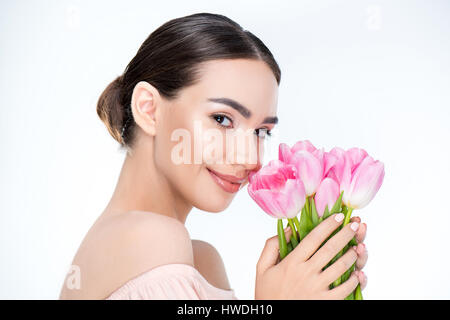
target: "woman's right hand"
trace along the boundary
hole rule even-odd
[[[357,254],[355,250],[350,249],[334,263],[322,272],[322,270],[348,243],[355,235],[359,227],[358,222],[349,223],[331,238],[318,250],[321,244],[342,224],[344,217],[342,213],[332,215],[323,221],[316,227],[279,263],[279,249],[278,236],[271,237],[267,240],[256,267],[255,300],[282,299],[286,300],[309,299],[343,299],[353,292],[361,280],[358,276],[358,271],[353,272],[347,281],[330,290],[328,286],[337,279],[349,269],[357,259]],[[290,227],[285,233],[288,242],[292,232]]]

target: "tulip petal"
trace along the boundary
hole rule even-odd
[[[323,216],[326,207],[328,204],[328,208],[333,208],[333,207],[340,195],[339,186],[333,179],[329,178],[325,178],[320,184],[314,197],[315,201],[315,204],[318,216],[321,217]]]
[[[280,143],[279,146],[279,160],[285,162],[285,163],[289,163],[292,156],[292,152],[289,146],[288,145],[284,143]]]
[[[384,178],[384,166],[382,162],[373,160],[370,156],[367,156],[355,170],[349,192],[349,207],[361,209],[366,206],[374,197],[380,188]]]
[[[313,195],[320,183],[323,177],[323,164],[311,153],[307,151],[300,150],[295,153],[292,157],[291,162],[297,169],[298,175],[304,184],[307,196]]]
[[[299,141],[295,143],[291,149],[292,153],[294,153],[300,150],[302,150],[310,152],[314,152],[316,149],[316,147],[308,140],[302,140],[304,141]]]
[[[324,171],[323,176],[326,177],[331,168],[338,162],[338,157],[335,155],[325,151],[323,159],[324,167]]]
[[[273,160],[252,175],[248,187],[248,192],[252,199],[269,215],[276,218],[294,218],[304,205],[306,198],[304,184],[297,176],[295,166],[290,164],[286,164],[279,160]]]
[[[347,150],[346,153],[349,157],[351,161],[352,165],[351,164],[352,171],[353,173],[356,168],[363,160],[364,158],[368,156],[368,153],[363,149],[354,147]]]
[[[336,159],[331,167],[326,174],[326,177],[329,177],[333,179],[339,184],[341,184],[342,178],[344,173],[345,161],[345,153],[346,153],[344,149],[338,147],[334,147],[329,153],[331,155],[335,157]],[[349,170],[349,174],[351,173]]]

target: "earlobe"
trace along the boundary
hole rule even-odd
[[[138,126],[145,132],[150,135],[155,135],[156,131],[156,107],[155,98],[157,94],[157,90],[151,85],[147,82],[143,81],[139,81],[134,88],[131,100],[131,106],[133,114],[134,119]]]

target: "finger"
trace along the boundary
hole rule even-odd
[[[367,285],[367,277],[363,271],[360,271],[358,275],[359,281],[361,285],[361,290],[365,290],[364,289]]]
[[[354,223],[350,223],[344,227],[330,239],[311,257],[309,261],[318,268],[321,269],[341,251],[348,243],[354,236],[360,225],[356,222],[352,222]]]
[[[265,272],[269,268],[276,264],[278,262],[279,254],[279,244],[278,235],[276,235],[266,240],[266,242],[256,266],[256,273],[261,274]],[[287,239],[290,239],[290,234],[293,232],[288,227],[286,232],[285,228],[285,235]]]
[[[256,274],[260,274],[264,273],[267,269],[275,264],[276,264],[279,254],[278,250],[279,250],[278,236],[274,236],[268,239],[267,239],[264,247],[261,254],[256,266]]]
[[[367,226],[365,223],[360,223],[360,227],[358,231],[355,236],[358,243],[362,243],[364,240],[366,236]]]
[[[336,300],[340,300],[344,299],[355,290],[359,282],[359,278],[357,275],[357,271],[352,273],[348,280],[336,287],[328,291],[328,298],[331,299]]]
[[[356,222],[361,223],[361,218],[359,216],[355,216],[351,218],[350,221],[351,222]]]
[[[356,251],[358,255],[358,257],[356,263],[356,269],[361,270],[365,265],[368,259],[368,252],[364,244],[362,243],[361,243],[356,247]]]
[[[299,262],[308,260],[317,250],[320,246],[333,232],[338,226],[342,224],[344,217],[342,213],[332,215],[323,221],[308,234],[300,243],[286,258],[286,260],[290,260],[294,259]]]
[[[356,261],[358,256],[355,250],[349,249],[346,253],[330,266],[325,270],[321,272],[320,277],[323,279],[327,286],[332,283],[347,271]]]
[[[366,234],[367,225],[365,223],[363,224],[361,223],[361,219],[359,216],[355,216],[350,219],[350,222],[357,222],[361,225],[356,235],[355,235],[357,242],[363,242],[365,238]]]

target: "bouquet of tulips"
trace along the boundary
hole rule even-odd
[[[325,219],[332,214],[341,212],[346,215],[343,224],[332,234],[330,238],[350,222],[351,215],[354,209],[360,209],[366,206],[374,197],[381,186],[384,176],[384,166],[382,162],[373,159],[365,150],[358,148],[353,148],[346,150],[336,147],[327,153],[323,148],[318,149],[307,140],[296,142],[292,148],[282,142],[279,146],[279,159],[272,160],[256,172],[250,173],[249,178],[248,192],[252,199],[268,214],[278,220],[277,229],[281,260],[295,248],[309,232]],[[354,264],[350,269],[330,285],[330,290],[348,279],[355,268]],[[352,246],[357,245],[354,237],[345,248],[329,262],[325,269],[336,261]],[[286,219],[289,226],[293,232],[287,244],[282,219]],[[359,285],[354,292],[347,297],[348,300],[362,300],[361,289]],[[300,212],[300,220],[296,217]]]

